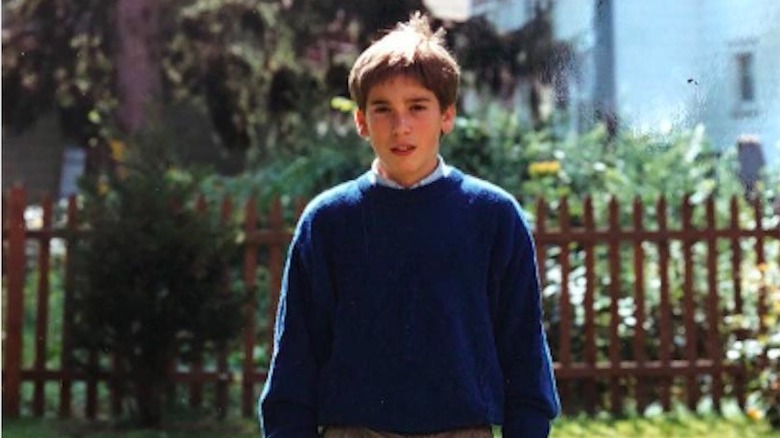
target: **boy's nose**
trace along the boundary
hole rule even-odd
[[[403,116],[396,116],[393,121],[393,124],[392,128],[393,134],[402,134],[408,132],[410,127],[409,123],[407,118]]]

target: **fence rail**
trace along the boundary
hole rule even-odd
[[[744,407],[746,368],[725,358],[725,340],[734,334],[723,317],[748,311],[747,301],[754,303],[758,320],[768,312],[766,287],[744,291],[742,272],[746,265],[766,266],[768,254],[780,256],[780,223],[768,224],[770,216],[759,201],[751,203],[750,226],[746,226],[736,198],[728,203],[728,224],[718,227],[715,200],[704,201],[704,213],[694,220],[695,207],[687,197],[679,207],[680,226],[672,229],[669,208],[663,198],[650,208],[636,200],[626,212],[615,199],[606,206],[606,224],[598,227],[593,200],[585,199],[581,213],[574,218],[567,200],[562,199],[554,210],[544,199],[536,202],[533,222],[551,345],[564,409],[569,412],[606,408],[619,413],[629,402],[641,410],[655,402],[668,410],[680,392],[686,405],[694,408],[705,395],[718,407],[724,397],[735,397]],[[3,238],[4,313],[3,342],[3,416],[16,417],[23,411],[37,417],[54,408],[46,406],[52,386],[58,386],[57,413],[63,417],[73,416],[75,404],[87,419],[122,412],[123,373],[116,359],[94,352],[87,357],[91,364],[108,363],[101,372],[86,373],[72,368],[71,310],[72,272],[68,255],[72,243],[83,235],[78,222],[79,211],[75,198],[69,198],[62,222],[55,227],[52,198],[43,200],[40,229],[28,229],[25,222],[26,196],[24,188],[14,188],[4,197]],[[264,325],[259,326],[259,318],[249,318],[235,352],[219,345],[214,352],[199,352],[190,365],[172,364],[171,375],[193,407],[203,407],[205,390],[213,391],[214,408],[225,415],[230,409],[230,393],[237,397],[242,416],[254,416],[255,401],[267,372],[257,361],[257,349],[264,349],[270,355],[272,331],[286,248],[292,236],[280,202],[275,200],[267,211],[261,211],[253,198],[243,205],[244,230],[242,281],[250,316],[265,308]],[[52,245],[56,241],[64,242],[64,285],[55,290],[50,283],[52,264]],[[224,221],[237,214],[230,199],[220,205]],[[62,315],[52,314],[51,302],[57,293],[62,293]],[[46,356],[52,341],[61,346],[58,361]],[[34,341],[24,343],[25,324],[33,324]],[[33,322],[24,318],[25,308],[35,302]],[[31,242],[38,242],[34,261],[27,252]],[[267,272],[264,285],[257,282],[259,268]],[[645,225],[648,210],[656,218],[652,226]],[[228,354],[241,358],[229,365]],[[84,385],[85,391],[75,392],[74,385]],[[30,273],[37,273],[35,285],[30,282]],[[25,384],[32,384],[32,391],[22,390]],[[34,350],[25,356],[23,347]],[[301,204],[292,216],[300,214]],[[109,403],[98,403],[107,396]]]

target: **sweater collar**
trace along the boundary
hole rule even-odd
[[[356,181],[359,189],[366,197],[381,203],[387,202],[392,203],[401,202],[408,203],[432,199],[446,194],[457,188],[463,179],[463,173],[455,167],[448,166],[447,172],[434,180],[424,185],[418,185],[417,187],[401,190],[383,185],[377,182],[374,178],[371,170],[367,171],[360,177]]]

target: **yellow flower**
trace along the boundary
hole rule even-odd
[[[556,175],[561,169],[561,165],[559,161],[554,160],[552,161],[540,161],[531,163],[528,168],[529,174],[533,177],[548,175]]]
[[[335,96],[337,97],[332,98],[330,103],[332,108],[341,112],[350,113],[355,110],[357,106],[355,102],[347,98],[339,96]]]
[[[114,161],[119,162],[123,161],[125,155],[126,147],[124,143],[119,140],[114,139],[109,141],[109,145],[111,150],[111,156]]]
[[[764,415],[764,413],[760,410],[754,407],[751,407],[746,410],[746,414],[750,419],[754,421],[758,421],[762,419]]]
[[[104,179],[101,179],[98,183],[98,191],[99,195],[103,196],[104,195],[108,192],[109,188],[108,182]]]

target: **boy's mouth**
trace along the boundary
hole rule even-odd
[[[393,154],[403,156],[411,154],[416,148],[412,145],[405,144],[403,145],[399,145],[395,146],[390,149]]]

